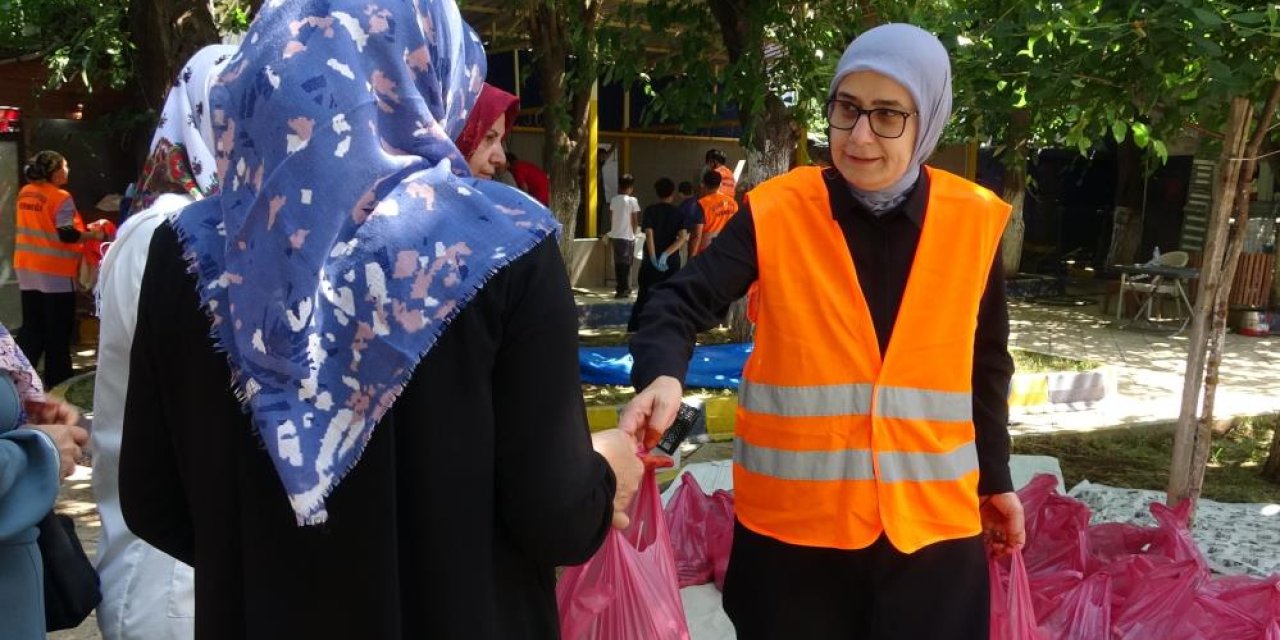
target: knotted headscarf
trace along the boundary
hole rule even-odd
[[[484,82],[485,60],[480,40],[462,20],[453,0],[276,0],[268,1],[211,94],[211,112],[221,193],[188,206],[173,222],[197,277],[201,301],[212,319],[214,339],[230,360],[234,387],[270,455],[300,524],[325,521],[325,499],[357,462],[373,430],[446,326],[494,274],[558,229],[547,209],[518,191],[496,182],[472,179],[454,142]]]
[[[218,75],[237,49],[231,45],[209,45],[197,51],[179,73],[167,97],[138,185],[131,211],[140,211],[151,206],[159,195],[171,193],[185,195],[196,200],[216,192],[218,185],[212,141],[212,125],[209,113],[209,93]]]
[[[933,34],[910,24],[886,24],[871,29],[858,36],[846,49],[839,62],[828,96],[834,96],[842,80],[851,73],[859,71],[872,71],[890,78],[904,86],[917,104],[918,126],[914,150],[907,172],[893,184],[881,190],[870,192],[851,187],[854,197],[868,210],[878,213],[888,211],[906,199],[917,180],[921,166],[932,155],[951,116],[952,104],[952,83],[949,56],[944,46]]]
[[[519,109],[519,99],[514,95],[485,83],[473,109],[466,122],[463,130],[457,139],[457,146],[464,157],[470,158],[495,122],[501,117],[505,117],[505,130],[503,136],[504,140],[509,136]]]

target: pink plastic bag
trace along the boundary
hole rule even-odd
[[[1190,610],[1186,612],[1185,622],[1169,640],[1198,640],[1206,638],[1260,638],[1264,633],[1264,626],[1247,612],[1235,606],[1206,593],[1202,590],[1194,599]]]
[[[1155,566],[1132,585],[1132,591],[1119,608],[1119,614],[1114,616],[1115,638],[1139,640],[1159,638],[1168,639],[1184,631],[1190,614],[1194,609],[1197,592],[1207,579],[1207,573],[1192,560]]]
[[[712,563],[708,553],[707,527],[713,499],[705,493],[691,473],[681,475],[681,481],[664,510],[670,529],[670,533],[679,586],[684,587],[705,584],[713,579]]]
[[[556,591],[563,640],[688,640],[689,633],[678,585],[670,535],[664,516],[654,470],[648,469],[629,512],[631,523],[623,532],[612,528],[598,552],[585,564],[567,569],[560,578]]]
[[[1089,573],[1096,571],[1131,556],[1145,553],[1155,537],[1157,529],[1126,523],[1104,523],[1088,527],[1087,538],[1089,553]]]
[[[1257,624],[1264,628],[1270,625],[1280,625],[1280,575],[1274,575],[1266,579],[1243,576],[1234,576],[1215,579],[1202,590],[1202,594],[1228,604],[1250,616]]]
[[[1082,639],[1106,639],[1111,633],[1111,577],[1104,573],[1097,573],[1082,581],[1078,581],[1073,588],[1062,593],[1052,600],[1047,600],[1042,608],[1037,609],[1039,625],[1047,636],[1055,640]],[[1034,580],[1032,586],[1037,586]]]
[[[1024,559],[1028,572],[1032,576],[1066,570],[1084,572],[1087,568],[1088,548],[1087,535],[1090,512],[1088,506],[1072,498],[1057,494],[1057,478],[1048,474],[1038,474],[1028,485],[1018,492],[1023,503],[1026,516],[1027,542],[1023,551]]]
[[[1167,558],[1175,562],[1193,561],[1200,570],[1207,571],[1207,562],[1189,530],[1189,521],[1192,502],[1185,500],[1176,507],[1172,509],[1161,503],[1152,503],[1149,508],[1158,525],[1150,545],[1149,553]]]
[[[732,549],[735,521],[733,492],[718,490],[711,497],[711,504],[706,528],[707,556],[711,563],[712,573],[716,587],[722,591]]]
[[[1026,569],[1020,550],[1015,550],[1010,556],[1007,569],[1004,562],[989,558],[990,595],[990,640],[1048,640],[1037,626]]]

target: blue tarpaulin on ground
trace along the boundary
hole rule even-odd
[[[744,365],[753,346],[750,342],[720,345],[700,346],[695,348],[685,383],[687,387],[737,389]],[[593,384],[630,385],[632,358],[626,347],[580,347],[579,357],[582,382]]]

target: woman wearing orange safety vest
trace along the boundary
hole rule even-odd
[[[923,165],[936,146],[952,109],[950,62],[944,46],[932,35],[911,25],[891,24],[868,30],[850,45],[837,66],[826,109],[834,168],[803,167],[760,184],[708,249],[655,291],[632,340],[633,384],[642,391],[624,410],[619,427],[653,440],[673,422],[695,334],[716,324],[718,311],[754,286],[755,345],[741,378],[733,467],[737,523],[724,590],[724,606],[741,638],[913,638],[978,640],[988,638],[989,597],[985,552],[1004,554],[1025,541],[1022,509],[1010,481],[1007,391],[1013,367],[1007,348],[1008,327],[999,242],[1010,208],[989,191],[959,177]]]
[[[75,317],[75,279],[82,254],[80,244],[83,240],[106,240],[105,232],[98,230],[85,230],[70,194],[62,188],[67,182],[69,169],[66,159],[57,152],[46,150],[38,153],[28,161],[23,173],[28,182],[18,194],[14,264],[21,293],[22,325],[17,338],[17,343],[34,365],[44,358],[44,383],[51,388],[71,376],[71,343]]]
[[[722,177],[718,172],[708,171],[702,175],[702,195],[696,203],[702,222],[701,228],[697,234],[696,243],[691,249],[692,255],[696,255],[704,251],[723,230],[729,221],[738,210],[739,206],[734,198],[721,192]]]
[[[731,198],[736,198],[736,181],[732,170],[727,167],[727,156],[720,149],[709,149],[705,155],[707,173],[716,173],[722,178],[718,187],[718,192]]]

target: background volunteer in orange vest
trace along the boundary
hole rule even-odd
[[[694,256],[706,249],[725,227],[729,221],[740,208],[735,200],[721,191],[722,177],[719,173],[709,171],[703,173],[702,184],[702,194],[697,201],[698,217],[701,227],[698,233],[698,244],[691,249]]]
[[[1007,391],[1014,366],[1007,350],[1008,320],[998,244],[1010,208],[989,191],[954,175],[924,166],[951,114],[950,58],[936,37],[911,25],[891,24],[866,31],[846,49],[832,81],[827,113],[834,168],[802,167],[761,184],[708,250],[655,290],[631,342],[634,386],[643,390],[624,410],[619,426],[653,441],[674,419],[696,332],[715,325],[717,311],[755,286],[756,342],[743,374],[735,433],[734,474],[737,523],[724,591],[724,606],[742,638],[986,639],[988,634],[989,598],[985,554],[1004,554],[1025,541],[1022,510],[1010,480]]]
[[[736,182],[732,170],[726,166],[727,158],[723,151],[716,149],[709,149],[705,155],[706,164],[708,171],[715,172],[721,176],[721,180],[719,188],[720,193],[731,198],[735,198]]]
[[[106,240],[106,233],[98,229],[84,230],[71,195],[61,187],[67,183],[69,167],[65,158],[57,152],[46,150],[36,154],[23,169],[27,182],[18,195],[14,263],[21,293],[22,325],[17,338],[18,344],[34,365],[44,358],[43,381],[50,389],[71,376],[71,343],[75,318],[75,280],[81,256],[80,241],[85,240]]]

